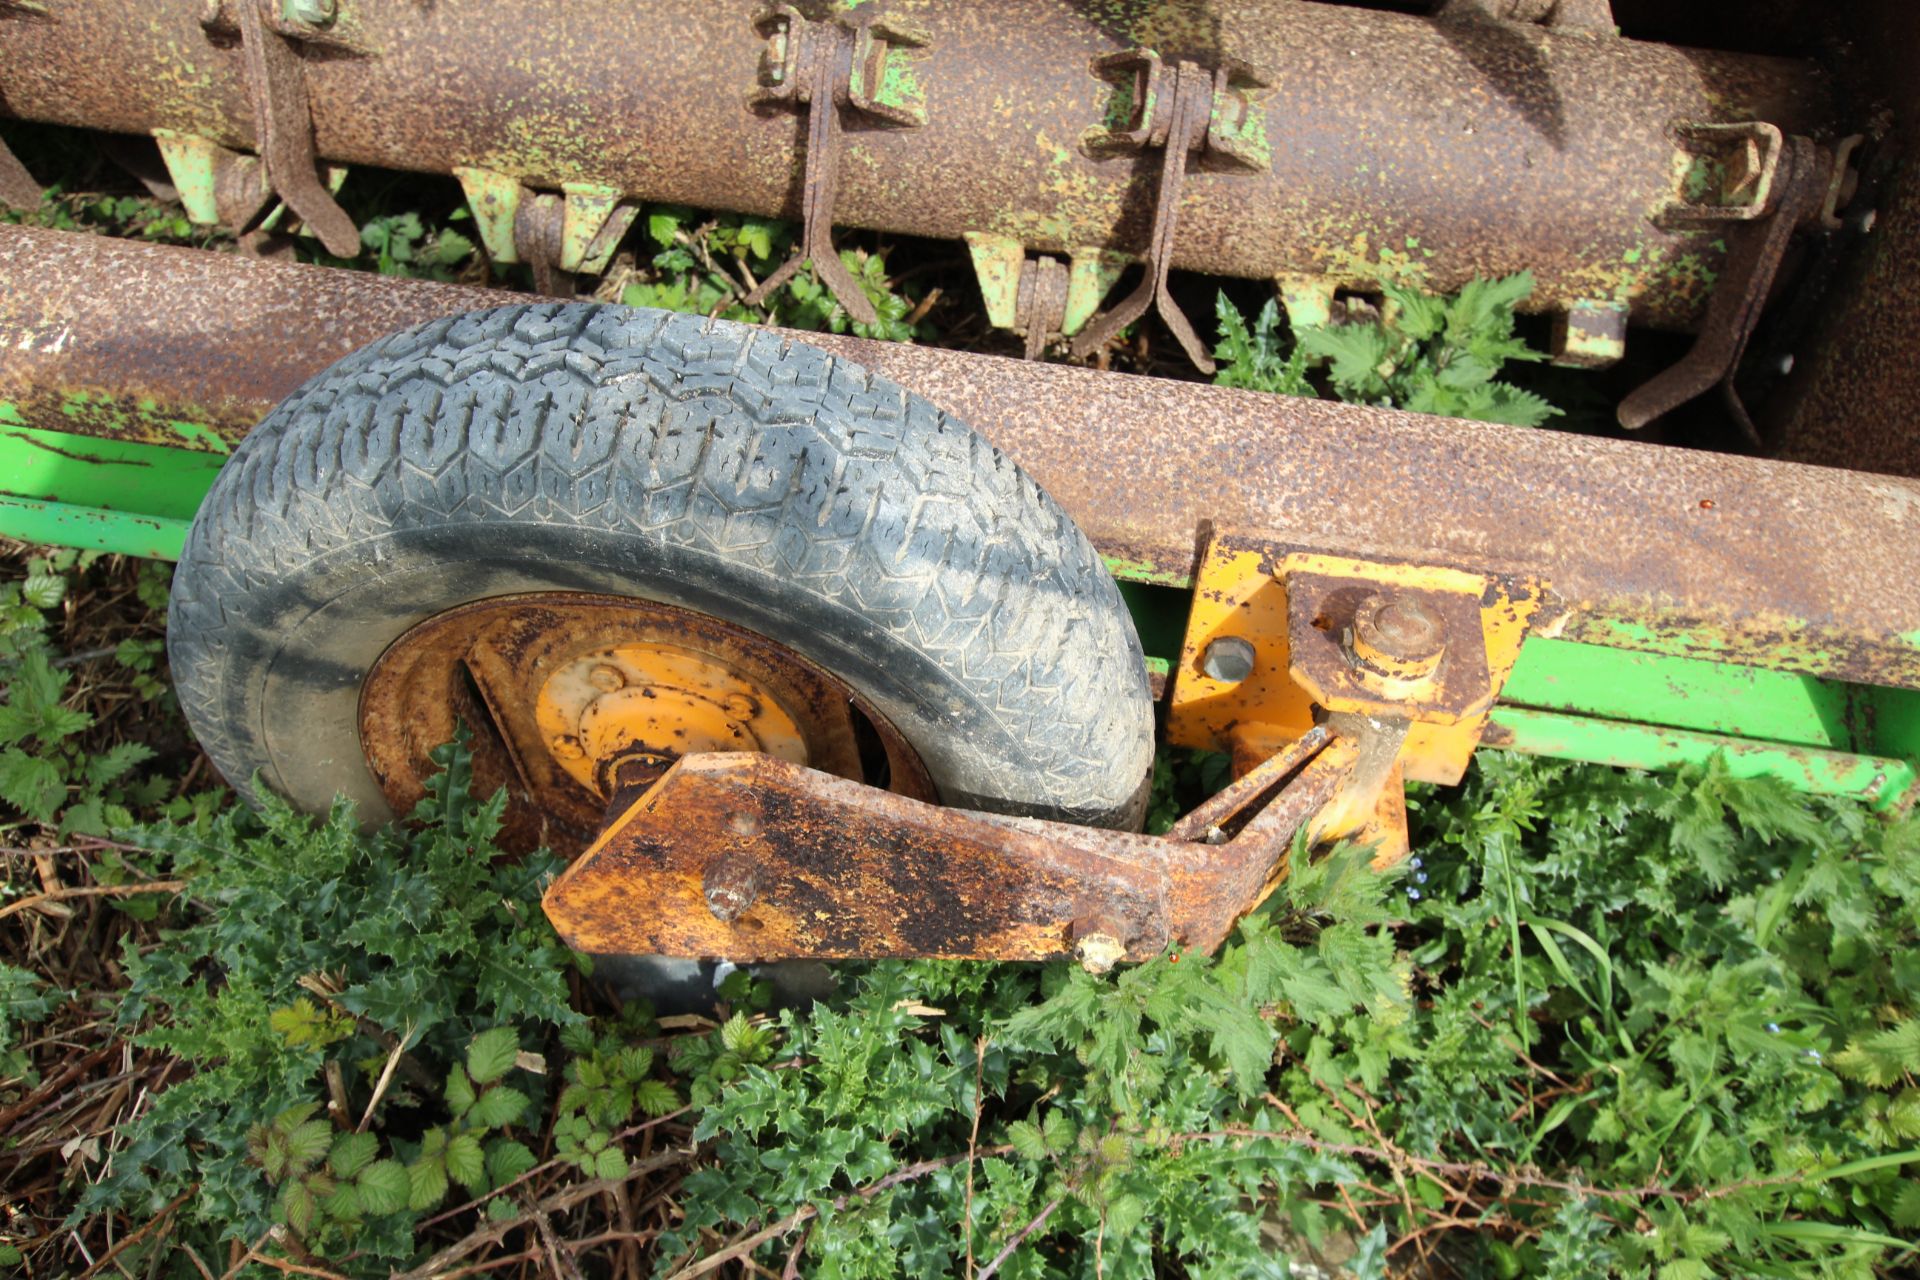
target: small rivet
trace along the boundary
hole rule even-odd
[[[558,735],[550,741],[550,748],[555,755],[563,759],[578,759],[584,756],[584,750],[578,739],[569,735]]]
[[[589,680],[595,687],[607,692],[617,691],[626,685],[626,678],[624,673],[616,667],[606,664],[594,666],[589,673]]]
[[[742,836],[749,837],[756,835],[760,828],[760,822],[757,816],[743,811],[729,816],[728,821],[729,828],[735,833]]]
[[[1236,683],[1246,680],[1255,670],[1255,651],[1253,645],[1245,639],[1229,636],[1214,639],[1204,651],[1200,665],[1203,673],[1210,678],[1228,683]]]

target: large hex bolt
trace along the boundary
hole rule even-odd
[[[759,870],[753,859],[737,856],[723,856],[710,863],[703,874],[702,885],[705,901],[714,917],[724,923],[731,923],[751,907],[757,898],[759,889]]]
[[[1357,609],[1348,639],[1349,655],[1358,668],[1393,681],[1412,682],[1427,679],[1437,670],[1445,650],[1445,622],[1427,602],[1412,594],[1381,592],[1368,597]]]
[[[1200,666],[1203,674],[1212,679],[1226,683],[1237,683],[1245,680],[1253,674],[1256,664],[1256,654],[1253,645],[1242,637],[1219,637],[1208,644],[1201,657]]]

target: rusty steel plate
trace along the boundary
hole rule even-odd
[[[1296,833],[1339,794],[1353,772],[1357,745],[1316,732],[1210,804],[1176,839],[941,808],[807,769],[767,754],[705,754],[684,758],[656,783],[624,793],[600,839],[547,890],[544,907],[567,945],[592,953],[639,953],[746,961],[898,957],[1043,959],[1074,955],[1094,969],[1159,955],[1170,945],[1210,950],[1279,883]],[[1244,819],[1229,839],[1218,828],[1236,817]]]

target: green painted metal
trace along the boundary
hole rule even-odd
[[[463,188],[483,245],[491,261],[497,264],[511,264],[519,261],[514,234],[514,225],[524,188],[516,177],[481,168],[463,166],[452,169]]]
[[[144,516],[190,521],[224,460],[224,454],[15,426],[0,419],[0,492],[16,498]]]
[[[91,549],[161,560],[178,560],[190,525],[188,520],[145,516],[81,506],[17,498],[0,493],[0,535],[30,543]]]
[[[231,156],[235,154],[208,139],[181,133],[171,129],[160,128],[152,131],[168,173],[191,222],[200,225],[218,225],[219,219],[215,200],[216,166],[223,155]]]
[[[1019,279],[1026,252],[1017,238],[978,232],[967,232],[964,237],[974,266],[989,322],[994,328],[1011,329],[1016,320]]]
[[[1503,703],[1809,746],[1848,747],[1846,686],[1790,672],[1632,651],[1542,637],[1529,638],[1500,696]]]
[[[177,559],[193,515],[224,459],[223,454],[41,430],[10,424],[0,412],[0,534],[24,541],[91,548],[161,559]]]
[[[1070,337],[1080,332],[1098,309],[1107,294],[1133,259],[1131,254],[1092,246],[1083,246],[1071,250],[1069,258],[1069,275],[1061,332]]]
[[[1734,777],[1774,777],[1801,791],[1865,799],[1879,809],[1891,809],[1915,792],[1916,774],[1912,761],[1756,741],[1734,736],[1638,724],[1502,705],[1492,713],[1489,739],[1504,748],[1552,757],[1651,770],[1668,769],[1721,757]]]
[[[1633,651],[1535,636],[1527,641],[1500,698],[1503,704],[1589,717],[1871,756],[1920,758],[1920,692],[1852,684],[1776,669]]]
[[[605,271],[622,239],[639,213],[639,204],[623,203],[619,188],[589,183],[565,183],[563,227],[560,266],[561,270],[597,274]]]

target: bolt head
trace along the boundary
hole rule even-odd
[[[1203,673],[1210,678],[1224,682],[1237,683],[1245,680],[1253,674],[1256,666],[1256,653],[1252,643],[1238,637],[1227,636],[1218,638],[1209,643],[1202,655],[1200,666]]]
[[[557,735],[550,742],[550,748],[554,755],[562,759],[576,760],[582,758],[585,754],[584,748],[577,738],[569,735]]]
[[[1366,647],[1397,662],[1424,663],[1438,658],[1444,648],[1445,634],[1444,620],[1429,605],[1416,597],[1398,594],[1382,594],[1370,598],[1356,611],[1353,634]]]
[[[736,693],[727,696],[723,703],[727,714],[736,720],[749,720],[759,714],[760,708],[754,699],[744,694]]]
[[[731,923],[747,910],[757,898],[759,887],[758,867],[751,861],[743,858],[723,857],[710,864],[704,872],[702,886],[704,899],[712,915],[723,923]]]
[[[589,682],[595,687],[605,692],[614,692],[626,686],[626,675],[618,668],[609,664],[601,664],[593,667],[588,676]]]

